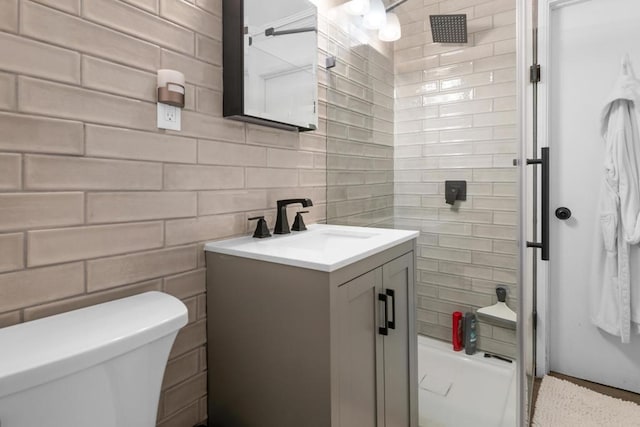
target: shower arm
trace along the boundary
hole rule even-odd
[[[408,1],[409,0],[400,0],[390,5],[386,8],[386,12],[389,12],[401,5]]]

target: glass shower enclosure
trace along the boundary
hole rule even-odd
[[[330,59],[321,84],[326,108],[327,160],[327,223],[419,230],[417,262],[417,330],[424,345],[442,345],[443,354],[459,355],[450,350],[452,312],[470,312],[497,303],[496,287],[507,289],[507,305],[515,311],[531,310],[520,296],[520,243],[526,236],[519,234],[520,185],[519,146],[526,129],[520,125],[531,110],[523,111],[525,82],[521,81],[532,55],[522,25],[530,15],[523,0],[428,1],[408,0],[394,10],[402,23],[402,38],[394,43],[384,43],[338,7],[325,9],[320,16],[320,62]],[[524,315],[517,332],[513,325],[479,319],[479,356],[492,355],[513,361],[513,378],[499,374],[474,384],[480,394],[495,381],[502,397],[500,402],[489,401],[473,412],[505,411],[493,425],[515,426],[517,401],[525,408],[529,392],[517,393],[516,376],[521,384],[531,381],[533,370],[533,325],[531,315]],[[429,15],[466,14],[468,43],[435,43],[432,38]],[[466,181],[467,198],[452,205],[445,203],[445,181]],[[428,377],[419,378],[422,396],[435,396],[430,380],[461,388],[460,379]],[[501,368],[499,359],[486,358]],[[528,418],[524,408],[519,416],[523,420]]]

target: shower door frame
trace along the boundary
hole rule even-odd
[[[550,88],[549,82],[550,32],[550,15],[553,8],[564,5],[589,0],[538,0],[537,33],[536,47],[537,51],[537,61],[541,68],[542,78],[538,84],[537,103],[536,110],[537,115],[536,132],[538,136],[538,148],[549,148],[550,126],[549,110]],[[550,313],[548,309],[550,279],[549,262],[542,262],[538,255],[535,265],[536,287],[536,311],[537,315],[535,368],[537,377],[542,377],[550,371]],[[540,198],[540,193],[535,195]]]
[[[518,199],[519,213],[517,222],[519,250],[517,280],[519,285],[517,334],[518,356],[517,418],[521,427],[528,426],[530,422],[532,380],[535,373],[536,324],[535,319],[535,278],[534,271],[535,265],[531,251],[527,250],[526,242],[536,238],[532,225],[535,221],[535,203],[532,197],[534,180],[530,179],[531,169],[526,166],[526,159],[532,156],[531,151],[535,134],[534,127],[536,113],[534,99],[535,89],[529,80],[529,67],[535,62],[534,47],[536,43],[534,16],[538,0],[516,0],[516,55],[517,61],[516,74],[518,117],[517,123],[519,142],[517,163],[519,168],[518,185]]]
[[[537,39],[535,43],[537,50],[537,59],[542,71],[542,77],[538,85],[536,113],[537,113],[536,128],[538,149],[549,147],[550,131],[550,110],[549,106],[550,94],[549,74],[550,54],[550,19],[551,11],[555,8],[591,0],[534,0],[538,6],[537,26]],[[550,316],[549,305],[551,280],[548,262],[541,261],[538,253],[534,267],[536,300],[535,310],[537,314],[535,369],[537,377],[541,377],[550,372]],[[540,198],[539,192],[532,192],[536,197]]]

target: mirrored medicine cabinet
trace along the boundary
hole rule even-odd
[[[226,118],[291,130],[308,131],[318,129],[317,51],[317,7],[309,0],[223,0],[223,77],[224,81],[223,114]]]

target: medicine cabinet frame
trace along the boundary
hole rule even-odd
[[[318,125],[318,98],[317,59],[310,70],[312,74],[313,86],[308,85],[313,101],[313,117],[307,125],[300,123],[289,123],[285,120],[279,120],[263,117],[247,112],[245,96],[247,88],[245,86],[245,48],[251,45],[251,36],[248,37],[249,41],[247,44],[248,29],[245,18],[245,9],[247,0],[223,0],[223,114],[225,118],[287,130],[304,132],[316,130]],[[282,31],[283,37],[289,37],[299,32],[313,32],[315,36],[315,46],[310,46],[313,50],[313,54],[317,57],[317,8],[315,14],[315,27]],[[266,36],[274,37],[274,27],[266,30]],[[306,0],[299,0],[308,2],[310,6],[315,7],[312,3]],[[281,34],[275,28],[276,36]],[[265,89],[265,105],[267,95]]]

